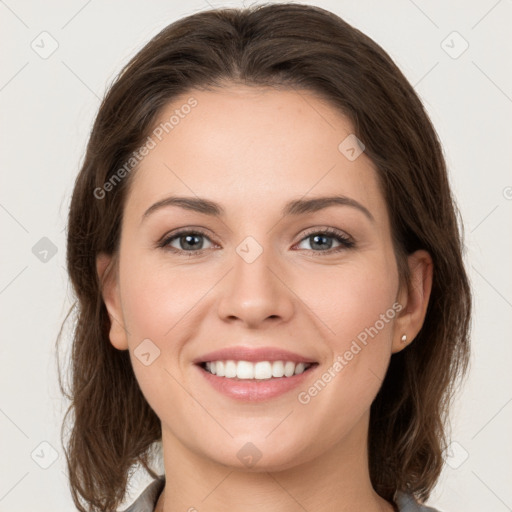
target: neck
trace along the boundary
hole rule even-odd
[[[260,512],[271,510],[275,512],[295,512],[300,509],[318,512],[364,510],[368,512],[393,512],[394,507],[378,495],[372,487],[369,475],[367,445],[368,415],[361,419],[362,424],[353,429],[347,437],[318,457],[279,471],[266,470],[263,465],[257,470],[223,465],[188,449],[170,432],[163,429],[162,445],[163,443],[166,483],[155,512],[200,511],[221,512],[227,509]]]

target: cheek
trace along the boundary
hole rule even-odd
[[[328,275],[323,278],[323,285],[314,293],[319,316],[331,329],[333,347],[338,353],[347,349],[353,339],[359,337],[363,343],[369,329],[373,334],[372,338],[378,336],[381,341],[390,336],[390,329],[396,316],[396,306],[393,308],[396,299],[398,287],[398,274],[395,266],[389,264],[387,259],[380,257],[375,253],[374,258],[369,257],[362,261],[354,261],[353,264],[331,269]]]
[[[305,436],[316,437],[322,431],[322,446],[330,446],[353,430],[368,412],[380,388],[389,363],[394,322],[399,308],[395,302],[397,280],[391,267],[385,273],[380,265],[359,267],[354,265],[347,271],[334,272],[330,281],[329,294],[317,294],[315,300],[326,305],[320,317],[334,332],[320,341],[328,348],[329,357],[315,380],[308,387],[299,390],[297,398],[300,404],[296,418],[304,418],[302,429]]]
[[[162,270],[157,267],[144,266],[142,260],[135,259],[131,262],[125,260],[120,276],[123,318],[128,338],[128,344],[133,368],[142,390],[151,405],[151,397],[145,392],[154,386],[156,390],[163,385],[167,387],[170,376],[164,370],[174,371],[169,363],[179,358],[180,345],[168,342],[175,337],[176,331],[183,329],[188,320],[187,313],[191,308],[190,303],[195,293],[171,276],[164,276]]]
[[[333,315],[333,329],[336,333],[335,349],[339,352],[349,349],[352,342],[357,340],[361,345],[370,348],[369,352],[383,346],[389,348],[394,320],[396,316],[396,309],[394,288],[380,285],[374,280],[366,280],[356,283],[351,289],[347,289],[336,298],[338,309],[337,314]],[[378,343],[369,344],[369,340],[374,340]]]
[[[338,402],[340,406],[361,407],[361,411],[370,405],[382,382],[390,360],[395,319],[402,306],[396,302],[398,275],[395,268],[376,263],[375,265],[352,266],[349,272],[341,272],[332,276],[331,283],[331,291],[327,300],[323,299],[330,309],[324,311],[324,321],[333,331],[328,339],[332,362],[328,366],[328,373],[322,381],[332,382],[333,400]]]
[[[186,424],[185,418],[180,415],[188,410],[186,406],[176,408],[176,404],[183,403],[191,407],[190,398],[180,384],[184,381],[179,364],[180,355],[186,340],[193,334],[195,327],[191,308],[201,291],[196,287],[188,287],[168,272],[164,279],[163,271],[157,267],[151,268],[130,268],[126,266],[122,291],[123,303],[123,313],[128,333],[128,342],[132,366],[139,386],[148,403],[160,418],[165,418],[171,409]]]
[[[131,344],[136,343],[139,338],[150,338],[162,341],[166,338],[173,336],[173,329],[181,330],[187,321],[187,316],[205,293],[208,288],[206,283],[202,284],[199,280],[184,279],[182,273],[178,271],[148,266],[144,268],[140,267],[126,269],[124,281],[122,278],[122,293],[123,313],[127,328],[130,334]],[[189,278],[194,276],[187,274]]]

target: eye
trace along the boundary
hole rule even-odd
[[[317,228],[314,230],[310,230],[302,240],[301,243],[305,241],[309,243],[312,249],[305,249],[318,253],[325,253],[330,254],[354,247],[355,245],[354,241],[347,235],[340,231],[334,228],[326,228],[319,230]],[[338,243],[338,246],[333,248],[332,238]],[[318,248],[321,250],[314,250]]]
[[[202,254],[214,245],[206,234],[200,230],[184,229],[164,237],[162,241],[158,243],[158,247],[177,253],[188,253],[189,256],[197,256]],[[304,249],[320,254],[331,254],[354,247],[355,243],[349,236],[334,228],[316,228],[306,233],[300,243],[308,242],[313,249]],[[204,247],[204,240],[208,240],[210,247]],[[332,239],[339,245],[333,248],[333,243]]]
[[[211,241],[206,234],[199,230],[183,230],[164,238],[158,245],[159,247],[171,250],[172,252],[183,253],[188,252],[190,256],[201,254],[210,247],[204,247],[204,239],[208,240],[211,244]]]

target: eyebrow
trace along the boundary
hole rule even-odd
[[[347,206],[352,207],[360,211],[371,221],[376,222],[370,211],[364,206],[352,198],[340,195],[332,195],[334,196],[319,197],[308,199],[298,199],[287,202],[281,212],[282,216],[292,216],[313,213],[332,206]],[[221,217],[225,216],[225,209],[219,204],[207,199],[197,197],[175,196],[171,196],[155,203],[146,210],[142,217],[141,222],[153,213],[162,208],[174,206],[211,216],[217,217]]]

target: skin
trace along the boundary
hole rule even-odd
[[[192,95],[199,103],[144,159],[136,171],[125,206],[118,259],[102,254],[97,259],[98,274],[105,277],[103,295],[111,320],[110,341],[118,350],[129,350],[135,374],[145,398],[161,420],[166,484],[157,506],[160,512],[197,511],[218,512],[228,510],[294,512],[301,509],[318,511],[393,511],[393,506],[376,494],[370,483],[366,448],[370,405],[379,390],[392,354],[404,348],[403,333],[411,343],[424,321],[432,280],[432,259],[424,250],[410,255],[411,285],[400,289],[386,202],[378,186],[376,170],[365,153],[350,162],[337,147],[354,130],[350,122],[329,104],[308,91],[280,90],[229,84],[213,91],[190,91],[166,107],[159,120],[164,121]],[[220,394],[208,384],[191,361],[199,355],[232,345],[275,346],[303,354],[318,362],[317,378],[349,349],[352,341],[398,301],[403,309],[307,404],[300,403],[296,396],[314,383],[310,377],[306,385],[262,403],[242,403]],[[352,206],[332,206],[314,213],[283,217],[279,211],[288,200],[335,194],[350,197],[368,209],[374,220]],[[226,210],[225,217],[217,218],[173,206],[160,209],[141,220],[148,207],[170,195],[197,196],[220,203]],[[157,247],[157,242],[177,228],[202,228],[208,235],[195,242],[205,249],[202,255],[189,257],[191,250],[178,236],[171,243],[181,254]],[[341,244],[333,237],[320,247],[309,237],[329,226],[354,239],[356,246],[333,252]],[[240,257],[235,248],[250,235],[264,250],[251,264]],[[161,354],[147,367],[133,353],[142,340],[150,338]],[[261,458],[250,469],[236,455],[250,441],[261,453]]]

